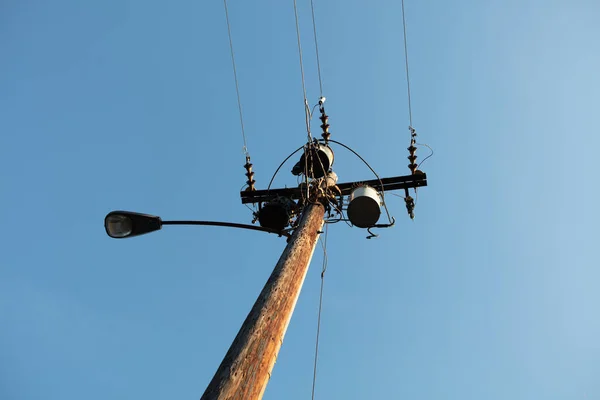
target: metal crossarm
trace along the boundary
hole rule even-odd
[[[341,183],[337,185],[340,190],[342,195],[349,195],[354,187],[360,184],[363,184],[371,186],[379,191],[388,191],[402,189],[415,188],[427,186],[427,176],[424,174],[418,174],[403,176],[355,182]],[[302,194],[300,188],[285,188],[283,189],[257,190],[253,191],[243,191],[240,193],[243,204],[254,203],[262,203],[267,202],[279,196],[290,198],[294,200],[300,199]]]

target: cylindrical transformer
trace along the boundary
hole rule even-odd
[[[314,178],[319,178],[324,177],[332,166],[334,161],[334,154],[332,150],[329,146],[322,144],[318,144],[318,147],[316,151],[316,156],[313,152],[312,163],[313,163],[312,167]]]
[[[283,197],[279,197],[263,205],[258,214],[258,219],[261,226],[272,229],[276,231],[281,231],[287,227],[297,205],[291,199]]]
[[[297,175],[303,173],[311,178],[321,178],[325,176],[333,165],[334,159],[334,154],[332,150],[328,145],[320,144],[310,146],[308,161],[306,159],[307,151],[301,156],[300,161],[296,164],[292,170],[292,174]]]
[[[379,219],[381,213],[380,206],[380,198],[378,192],[373,188],[367,185],[363,185],[356,188],[351,192],[347,212],[348,217],[353,225],[362,228],[368,228],[374,226]]]

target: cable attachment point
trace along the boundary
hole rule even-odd
[[[409,159],[410,163],[408,166],[411,171],[412,174],[415,174],[419,165],[416,162],[417,157],[416,154],[417,147],[415,147],[416,141],[416,137],[417,135],[415,129],[411,126],[409,126],[409,130],[411,135],[410,146],[406,149],[409,151],[409,155],[407,158]]]
[[[253,179],[254,175],[254,173],[252,170],[253,165],[250,161],[250,156],[246,154],[246,162],[244,166],[247,172],[244,174],[248,177],[247,178],[246,184],[249,186],[244,190],[247,191],[254,191],[256,190],[254,184],[255,184],[255,180]]]
[[[323,105],[325,98],[321,97],[319,101],[319,110],[321,114],[320,119],[322,123],[320,126],[322,129],[322,137],[324,140],[326,145],[328,143],[330,136],[329,128],[330,126],[328,123],[328,117],[325,112]]]

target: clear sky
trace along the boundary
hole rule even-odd
[[[240,203],[239,190],[245,182],[241,137],[222,1],[4,0],[0,6],[0,358],[0,398],[4,400],[70,399],[197,399],[202,394],[285,245],[281,237],[248,231],[208,227],[169,227],[151,235],[119,241],[106,237],[102,218],[113,208],[145,212],[171,219],[200,219],[250,223],[252,213]],[[341,224],[330,226],[316,399],[522,400],[543,399],[600,399],[600,258],[598,254],[598,166],[600,83],[600,4],[596,0],[406,1],[414,128],[436,154],[422,166],[430,185],[419,192],[415,221],[409,221],[401,198],[388,196],[388,207],[398,223],[374,240],[365,240],[366,231]],[[314,0],[324,87],[333,138],[356,149],[381,176],[407,175],[408,121],[400,1]],[[248,145],[254,163],[258,188],[265,188],[277,165],[306,138],[292,1],[229,1],[229,7]],[[310,399],[322,251],[317,250],[264,399]],[[308,99],[313,105],[320,97],[308,0],[298,1]],[[371,179],[369,171],[347,151],[334,147],[339,181]],[[277,186],[296,185],[288,164],[274,182]]]

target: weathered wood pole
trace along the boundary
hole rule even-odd
[[[268,280],[200,400],[256,400],[262,398],[298,298],[313,254],[317,243],[319,233],[323,225],[324,207],[320,204],[309,204],[304,210],[298,227],[293,234]]]

